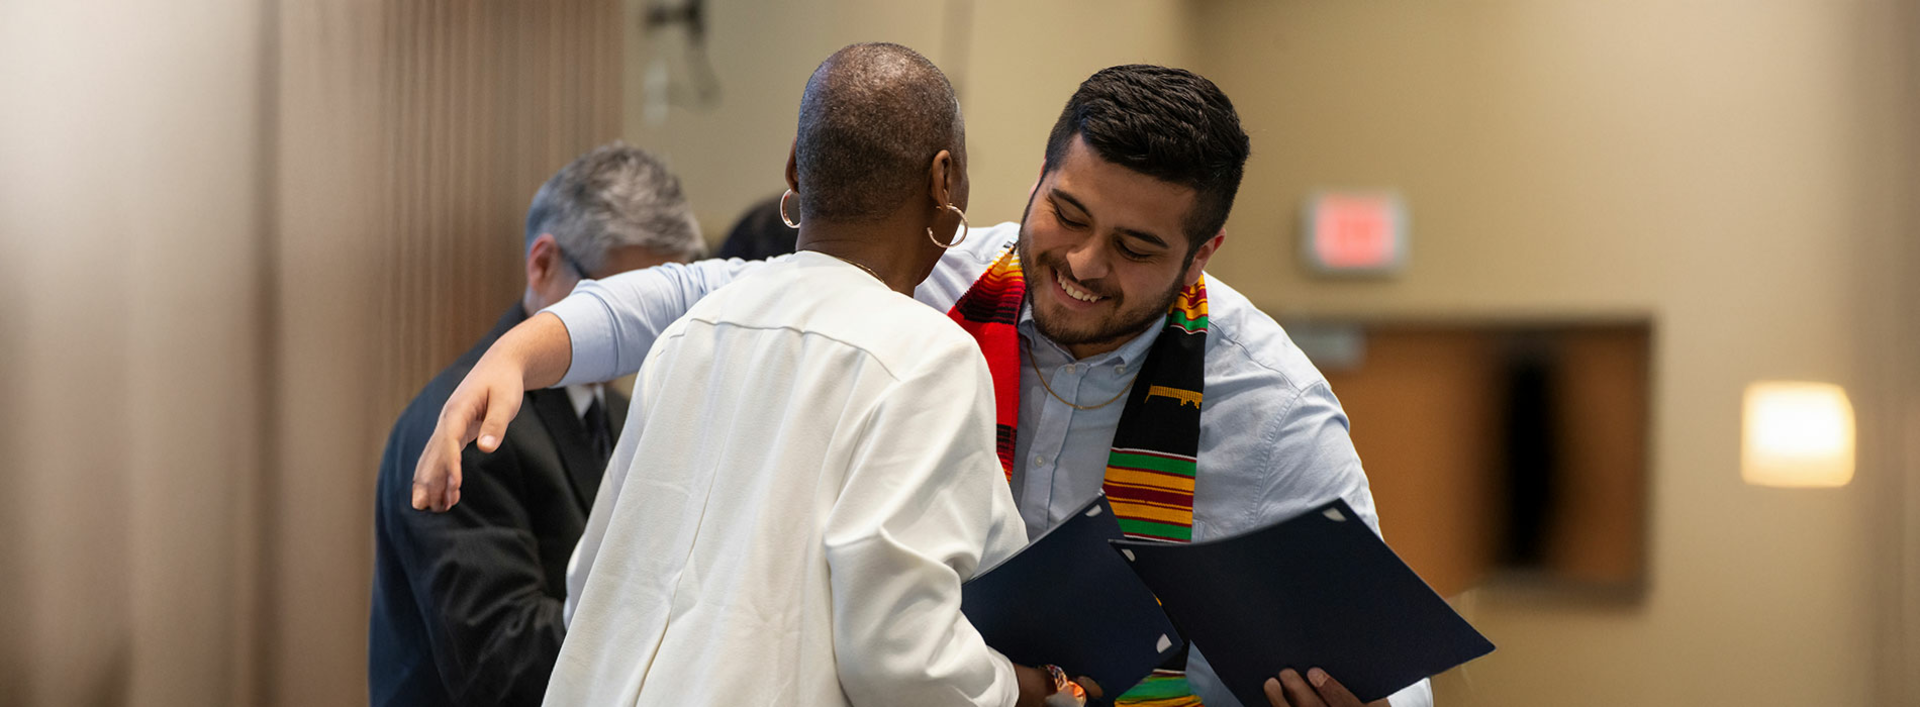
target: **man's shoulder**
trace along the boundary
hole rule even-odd
[[[391,427],[381,473],[385,477],[408,459],[416,459],[433,431],[441,411],[453,391],[472,368],[475,362],[464,357],[440,371],[409,401]],[[410,478],[411,468],[405,470]]]
[[[378,474],[377,487],[383,490],[380,501],[394,501],[393,489],[410,489],[415,465],[436,426],[441,412],[452,393],[466,377],[498,335],[489,335],[440,371],[422,387],[403,409],[390,429]],[[521,413],[510,424],[510,433],[531,422],[533,412],[530,405],[523,403]],[[511,453],[510,447],[517,435],[510,434],[503,437],[500,448],[491,456],[498,457]],[[463,466],[469,470],[473,467],[463,455]]]
[[[1205,536],[1211,538],[1250,530],[1297,514],[1333,498],[1344,498],[1372,527],[1377,525],[1364,471],[1350,441],[1346,416],[1324,377],[1280,325],[1227,284],[1208,277],[1209,325],[1201,446],[1202,483],[1196,485],[1195,518],[1205,518]]]
[[[403,410],[392,429],[389,439],[390,449],[397,442],[410,442],[415,455],[430,435],[441,410],[454,391],[495,341],[514,325],[527,318],[516,302],[487,333],[435,375],[420,389]]]
[[[953,267],[966,269],[983,270],[1002,255],[1008,248],[1017,242],[1020,231],[1020,222],[1009,221],[986,226],[970,228],[962,243],[947,250],[941,262],[953,261]]]
[[[1278,323],[1238,291],[1209,274],[1207,280],[1208,314],[1209,320],[1207,362],[1210,398],[1214,378],[1253,385],[1232,385],[1232,389],[1278,388],[1270,391],[1295,395],[1325,384],[1324,377]]]

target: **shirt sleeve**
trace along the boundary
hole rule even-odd
[[[637,372],[657,336],[705,295],[763,265],[765,261],[725,260],[714,259],[687,264],[672,263],[614,275],[605,279],[582,281],[569,296],[543,310],[559,317],[566,328],[571,342],[571,367],[555,387],[607,381]]]
[[[1349,420],[1327,384],[1321,381],[1303,390],[1283,415],[1276,417],[1267,433],[1272,453],[1267,467],[1273,471],[1265,503],[1260,504],[1254,528],[1281,521],[1298,513],[1301,501],[1312,507],[1337,497],[1345,501],[1378,535],[1382,532],[1368,481],[1349,435]],[[1392,707],[1431,707],[1433,703],[1430,682],[1425,679],[1389,697]]]
[[[831,581],[835,654],[841,684],[852,705],[970,705],[1005,707],[1014,704],[1019,690],[1011,661],[989,647],[960,611],[961,583],[979,567],[986,547],[997,538],[1024,544],[1025,536],[994,452],[990,380],[982,358],[958,341],[892,386],[871,409],[862,425],[842,492],[828,518],[824,540]]]
[[[1274,417],[1262,432],[1268,458],[1260,467],[1269,471],[1263,501],[1252,509],[1256,516],[1245,527],[1260,527],[1289,518],[1307,509],[1337,498],[1344,500],[1378,535],[1381,529],[1365,472],[1349,436],[1349,420],[1328,386],[1321,382],[1304,389],[1288,403],[1282,414]]]

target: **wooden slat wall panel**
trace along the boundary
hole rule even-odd
[[[630,25],[618,0],[479,2],[391,0],[288,4],[278,30],[285,70],[281,76],[279,224],[274,271],[271,470],[264,476],[261,561],[267,568],[254,641],[261,649],[258,670],[242,676],[239,704],[314,706],[365,703],[366,629],[372,566],[372,497],[379,456],[390,425],[406,402],[438,371],[471,345],[523,291],[522,226],[528,202],[538,185],[577,154],[618,137],[622,32]]]
[[[606,0],[571,0],[541,3],[400,2],[388,5],[391,21],[387,41],[391,67],[382,140],[391,159],[392,198],[383,232],[389,256],[383,264],[380,310],[386,348],[382,354],[382,409],[396,411],[437,370],[472,344],[519,295],[524,285],[522,230],[526,206],[537,187],[558,168],[587,149],[618,137],[620,126],[620,46],[625,19],[619,3]]]

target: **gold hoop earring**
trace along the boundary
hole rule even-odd
[[[787,189],[781,196],[779,200],[778,207],[779,215],[784,224],[790,228],[799,229],[801,222],[791,219],[788,215],[786,205],[788,196],[796,196],[792,189]]]
[[[960,245],[966,238],[970,227],[963,211],[950,203],[942,207],[956,214],[960,221],[956,232],[957,236],[949,243],[942,243],[933,232],[931,227],[927,227],[927,235],[934,244],[944,249],[949,249]]]

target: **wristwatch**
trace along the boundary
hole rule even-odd
[[[1053,684],[1053,692],[1046,697],[1043,704],[1047,707],[1084,707],[1087,700],[1085,688],[1068,678],[1064,670],[1056,665],[1048,664],[1043,667],[1051,677]]]

